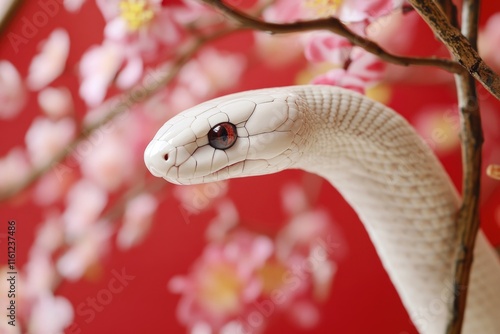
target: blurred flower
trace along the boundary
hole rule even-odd
[[[69,12],[78,12],[83,4],[84,4],[86,0],[64,0],[64,5],[65,9]]]
[[[367,88],[373,85],[382,79],[385,68],[385,64],[380,59],[360,48],[353,48],[349,58],[344,65],[344,68],[336,68],[324,74],[320,75],[313,79],[312,83],[317,84],[323,84],[339,86],[364,93]]]
[[[87,179],[82,179],[75,184],[74,184],[67,194],[66,203],[66,208],[63,214],[64,228],[66,239],[72,242],[89,231],[96,222],[107,203],[108,199],[107,193],[103,189]]]
[[[115,190],[132,174],[134,166],[134,159],[133,152],[129,146],[132,134],[130,134],[128,138],[120,135],[120,133],[114,132],[110,133],[100,133],[100,139],[94,144],[90,139],[86,142],[91,148],[80,162],[82,173],[89,179],[93,181],[100,187],[109,191]]]
[[[79,236],[79,237],[65,253],[57,260],[56,265],[57,271],[65,278],[72,281],[79,279],[88,269],[92,265],[97,263],[100,258],[106,251],[109,245],[109,239],[111,236],[111,229],[106,221],[99,221],[86,230],[84,234]]]
[[[178,186],[174,188],[174,196],[180,201],[183,208],[190,214],[196,214],[210,207],[214,201],[226,194],[228,186],[228,182],[226,181],[213,182],[213,183]]]
[[[208,324],[214,331],[218,331],[222,326],[244,312],[259,295],[262,287],[257,270],[263,266],[265,262],[271,255],[273,248],[272,241],[266,237],[254,235],[246,232],[240,232],[233,235],[223,243],[211,243],[205,249],[202,255],[194,265],[189,275],[184,277],[174,277],[169,283],[169,287],[172,292],[183,294],[178,306],[177,315],[180,322],[190,328],[203,323]]]
[[[71,173],[72,169],[65,165],[61,164],[59,165],[55,165],[52,170],[41,177],[35,185],[33,192],[33,199],[36,204],[42,206],[48,206],[61,199],[62,196],[67,193],[67,192],[77,177],[77,173]]]
[[[496,45],[500,44],[500,13],[496,13],[491,15],[483,29],[480,32],[478,38],[478,47],[480,54],[485,61],[496,71],[500,71],[500,56],[497,51]]]
[[[124,59],[123,49],[118,44],[106,42],[101,45],[92,47],[82,56],[79,69],[82,77],[82,81],[79,90],[79,94],[86,104],[93,107],[97,106],[104,100],[108,87],[116,75]]]
[[[27,157],[25,153],[21,147],[17,147],[10,150],[8,154],[0,159],[0,191],[4,191],[9,189],[17,185],[25,178],[26,178],[30,170]]]
[[[57,276],[54,265],[51,258],[51,254],[39,248],[32,248],[30,252],[29,259],[24,269],[25,271],[24,287],[25,291],[29,296],[26,298],[32,298],[36,299],[42,297],[46,294],[51,292],[55,285]]]
[[[0,63],[0,119],[9,119],[15,117],[23,108],[26,102],[26,94],[20,74],[14,66],[9,61],[3,60]]]
[[[209,48],[200,53],[198,57],[185,65],[179,75],[179,83],[185,87],[196,96],[201,99],[205,99],[212,96],[217,92],[233,87],[240,79],[246,64],[244,56],[236,54],[221,52],[213,48]]]
[[[38,165],[48,163],[53,156],[61,151],[71,140],[75,134],[75,124],[73,120],[69,118],[65,118],[58,120],[51,120],[45,117],[40,117],[40,116],[35,119],[26,133],[25,138],[27,149],[33,164]]]
[[[45,220],[40,226],[37,231],[34,243],[33,243],[31,252],[34,253],[41,251],[48,254],[52,253],[62,246],[64,242],[64,223],[59,213],[55,213],[51,212]]]
[[[263,12],[263,17],[266,22],[281,23],[290,23],[304,18],[305,11],[303,4],[303,0],[275,0],[272,5],[267,7]]]
[[[35,303],[32,309],[29,321],[29,333],[38,334],[45,334],[49,333],[54,334],[64,333],[64,328],[70,325],[73,321],[74,313],[71,303],[65,298],[61,296],[55,296],[51,294],[46,294],[46,295],[39,297]]]
[[[60,118],[69,114],[73,108],[73,103],[70,91],[66,88],[56,88],[48,87],[39,92],[38,97],[38,102],[42,110],[50,117],[55,119]]]
[[[48,38],[43,44],[41,51],[38,55],[34,57],[29,68],[27,83],[28,87],[33,90],[39,90],[49,84],[60,75],[61,75],[65,67],[70,47],[70,39],[66,30],[60,28],[54,30]]]
[[[309,34],[306,42],[305,53],[306,59],[312,62],[320,62],[327,61],[342,66],[350,57],[352,45],[347,39],[338,35],[328,32],[318,32]]]
[[[154,213],[155,213],[158,206],[158,200],[152,194],[144,193],[139,195],[127,203],[124,214],[123,222],[117,236],[117,244],[120,249],[127,249],[138,244],[146,235],[152,223]]]
[[[456,106],[427,106],[426,108],[417,114],[414,120],[414,125],[417,131],[427,144],[438,154],[446,154],[458,148],[460,144],[459,135],[460,126],[458,112]]]
[[[212,241],[222,241],[228,234],[231,229],[237,226],[239,217],[237,209],[233,202],[227,199],[223,199],[216,202],[215,207],[217,212],[217,216],[211,220],[207,228],[205,233],[207,240]]]

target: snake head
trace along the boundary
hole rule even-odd
[[[232,178],[274,173],[290,167],[302,156],[299,148],[303,140],[304,123],[299,95],[280,93],[273,94],[254,92],[234,94],[203,103],[180,113],[165,123],[159,130],[144,152],[145,163],[152,174],[177,184],[190,184],[210,182]]]

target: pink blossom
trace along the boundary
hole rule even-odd
[[[65,118],[58,120],[51,120],[45,117],[40,117],[40,116],[35,119],[26,133],[25,138],[26,146],[32,162],[36,165],[47,164],[54,155],[62,151],[75,135],[75,121],[69,118]]]
[[[174,188],[174,194],[181,203],[182,207],[190,214],[196,214],[210,207],[215,200],[226,194],[228,185],[228,181],[221,181],[207,184],[188,185]]]
[[[414,121],[414,125],[417,131],[420,135],[435,152],[439,154],[444,154],[449,153],[459,148],[460,144],[459,136],[460,126],[457,109],[457,107],[452,105],[431,105],[420,111],[417,115]]]
[[[312,83],[315,84],[330,85],[343,87],[363,94],[367,85],[363,80],[356,76],[352,75],[347,71],[343,69],[335,69],[328,72],[313,79]]]
[[[123,222],[117,236],[117,244],[120,249],[127,249],[138,244],[146,235],[151,225],[153,218],[153,216],[158,206],[158,200],[152,195],[147,193],[143,193],[131,200],[127,205],[124,214]]]
[[[3,60],[0,63],[0,119],[10,119],[16,116],[22,109],[26,102],[26,94],[20,74],[14,66],[9,61]]]
[[[488,20],[483,30],[480,32],[478,40],[478,48],[483,59],[494,69],[498,71],[500,70],[500,55],[498,54],[498,50],[496,46],[500,43],[500,13],[494,13]]]
[[[79,90],[79,94],[88,105],[94,107],[98,105],[104,100],[108,87],[117,74],[119,69],[123,62],[125,57],[123,49],[117,44],[108,42],[101,45],[92,47],[82,56],[79,69],[82,77],[82,81]]]
[[[263,13],[263,17],[267,22],[282,23],[289,23],[303,19],[306,13],[303,6],[303,0],[278,0],[273,2],[273,4],[265,9]]]
[[[360,48],[353,48],[350,58],[343,68],[337,68],[330,71],[313,79],[314,84],[336,85],[362,93],[364,93],[366,88],[374,84],[382,79],[385,68],[384,63],[378,58]]]
[[[230,230],[237,226],[239,217],[237,209],[233,202],[227,199],[223,199],[216,202],[215,208],[217,212],[217,216],[211,220],[205,232],[207,240],[212,241],[222,241],[228,234]]]
[[[179,76],[179,83],[185,87],[195,95],[203,99],[212,96],[219,91],[233,87],[240,79],[246,64],[245,59],[242,55],[221,52],[213,48],[206,49],[194,60],[185,65]]]
[[[352,44],[345,38],[329,32],[317,32],[309,35],[309,37],[306,43],[305,52],[306,59],[312,62],[320,62],[327,61],[336,64],[343,65],[350,57],[352,46]]]
[[[39,297],[33,306],[30,317],[28,329],[29,333],[38,334],[45,334],[49,333],[54,334],[63,334],[65,328],[71,324],[73,320],[74,314],[73,308],[70,302],[65,298],[61,296],[56,296],[48,293],[40,297]]]
[[[64,254],[57,260],[56,265],[57,271],[65,278],[72,281],[79,279],[87,270],[91,265],[95,264],[106,251],[109,246],[109,239],[111,236],[111,229],[108,222],[104,221],[99,221],[91,226],[84,234],[80,236]]]
[[[44,253],[51,254],[64,244],[64,230],[63,221],[59,213],[51,212],[45,220],[37,230],[36,233],[35,240],[32,246],[32,253],[39,251]]]
[[[71,242],[77,239],[83,234],[87,232],[96,222],[107,203],[108,199],[106,191],[92,182],[86,179],[82,179],[72,187],[67,194],[66,203],[66,208],[63,214],[64,227],[66,238]]]
[[[70,44],[69,36],[65,29],[55,29],[44,43],[39,54],[34,57],[30,65],[27,80],[28,87],[33,90],[39,90],[49,84],[63,72],[69,52]]]
[[[36,184],[33,193],[33,199],[35,203],[41,206],[48,206],[58,201],[68,190],[77,177],[77,173],[72,173],[76,167],[69,167],[63,164],[53,166],[52,170],[41,177]]]
[[[17,185],[25,178],[26,178],[30,170],[27,156],[21,147],[17,147],[10,150],[8,154],[0,159],[0,191],[4,191],[9,189]]]
[[[64,6],[67,11],[70,12],[74,13],[79,11],[81,7],[86,1],[87,0],[64,0]]]
[[[51,254],[39,248],[35,247],[31,249],[29,259],[25,267],[24,286],[25,291],[29,297],[27,298],[38,298],[52,291],[56,282],[57,276],[53,262],[51,258]]]
[[[113,132],[111,133],[101,133],[97,135],[102,138],[97,140],[95,145],[91,140],[86,142],[91,148],[88,153],[84,156],[80,163],[82,172],[87,178],[93,181],[100,187],[109,191],[115,190],[132,174],[134,165],[132,152],[127,144],[133,138],[131,133],[129,133],[129,138],[120,135],[120,133]]]
[[[215,331],[219,330],[222,326],[245,311],[261,292],[262,283],[260,281],[257,270],[262,267],[272,252],[272,241],[265,237],[255,235],[245,232],[241,232],[234,235],[224,243],[213,243],[208,245],[200,258],[194,265],[189,275],[185,277],[175,277],[170,281],[169,286],[171,291],[182,294],[177,313],[180,322],[189,327],[202,323],[206,323]]]
[[[56,88],[48,87],[39,92],[38,97],[38,103],[43,111],[51,118],[60,118],[69,114],[73,109],[73,103],[70,91],[66,88]]]

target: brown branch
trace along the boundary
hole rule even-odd
[[[463,322],[470,276],[470,272],[473,260],[473,251],[480,224],[479,217],[479,206],[480,184],[483,134],[481,124],[480,112],[474,78],[467,74],[459,74],[455,77],[457,89],[460,115],[462,150],[463,180],[463,200],[457,220],[458,245],[454,278],[454,285],[455,291],[453,305],[453,315],[448,325],[447,334],[460,334]],[[470,43],[471,48],[477,51],[477,42],[479,7],[479,1],[473,0],[464,0],[462,12],[462,32]]]
[[[132,106],[146,100],[152,96],[161,88],[169,84],[181,69],[198,51],[206,42],[219,38],[235,31],[235,29],[225,29],[207,36],[199,37],[192,46],[179,57],[167,73],[163,73],[159,70],[158,78],[151,84],[142,83],[137,85],[127,92],[123,94],[118,98],[113,98],[108,101],[112,105],[104,117],[93,123],[85,127],[71,143],[64,149],[54,155],[50,162],[34,169],[25,179],[15,186],[0,193],[0,202],[5,201],[21,192],[28,187],[74,152],[80,143],[89,137],[93,132],[122,114]],[[145,78],[144,82],[149,79]]]
[[[0,17],[0,38],[4,36],[3,35],[7,28],[9,24],[15,15],[15,14],[20,7],[23,2],[22,0],[11,0],[11,1],[5,14],[3,17]],[[1,0],[4,1],[10,1],[8,0]]]
[[[439,7],[435,4],[433,0],[408,0],[415,9],[447,47],[457,61],[496,98],[500,100],[500,78],[481,58],[469,40],[456,28],[448,21],[445,15]]]
[[[220,0],[201,0],[204,2],[219,9],[225,14],[240,23],[243,27],[263,31],[274,34],[281,34],[310,31],[315,30],[327,30],[346,38],[354,45],[358,46],[388,62],[404,66],[414,65],[425,66],[432,66],[437,67],[452,73],[461,73],[465,71],[457,62],[447,59],[443,59],[435,57],[424,58],[418,57],[405,57],[392,54],[385,50],[376,43],[366,38],[356,34],[349,29],[338,19],[333,17],[309,21],[300,21],[288,24],[280,24],[262,21],[246,14],[226,5]]]

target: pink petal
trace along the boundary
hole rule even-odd
[[[61,75],[65,67],[70,47],[70,39],[68,33],[63,29],[55,29],[44,43],[40,53],[34,57],[30,65],[27,80],[28,87],[32,90],[39,90],[49,84],[60,75]]]

